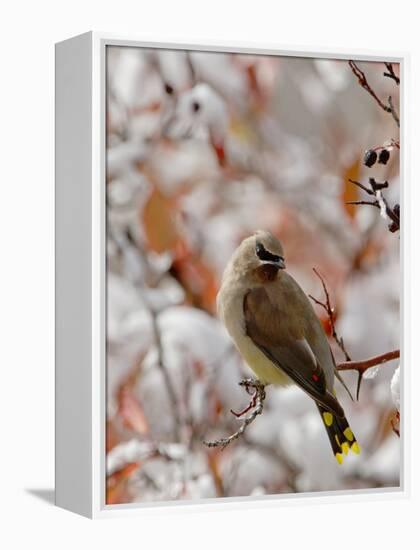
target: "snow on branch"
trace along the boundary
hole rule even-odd
[[[388,181],[378,182],[373,178],[369,178],[369,187],[355,180],[349,179],[349,181],[363,190],[367,194],[374,198],[370,201],[364,200],[350,201],[345,204],[364,205],[369,205],[379,209],[382,217],[387,218],[391,221],[388,226],[390,232],[395,232],[400,230],[400,204],[395,204],[392,208],[388,203],[381,190],[388,188]]]

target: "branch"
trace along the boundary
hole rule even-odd
[[[398,86],[400,83],[400,78],[395,74],[394,69],[392,63],[386,62],[384,63],[388,72],[384,72],[383,75],[384,76],[390,78],[395,81],[395,82]]]
[[[150,309],[155,340],[158,356],[158,366],[163,376],[167,391],[171,404],[172,411],[174,416],[175,430],[176,439],[179,440],[181,433],[181,421],[179,411],[177,396],[167,369],[163,359],[163,349],[158,325],[156,312]]]
[[[376,197],[373,201],[357,200],[359,201],[350,201],[345,204],[368,205],[378,208],[383,214],[389,218],[390,222],[388,228],[390,232],[397,232],[400,228],[400,205],[396,203],[392,209],[386,199],[382,194],[382,190],[388,188],[388,182],[378,182],[373,178],[369,178],[369,182],[370,188],[357,181],[351,179],[347,180],[360,188],[370,196]]]
[[[334,315],[334,309],[331,305],[330,297],[324,280],[317,270],[313,268],[314,273],[318,276],[322,284],[325,296],[325,303],[322,302],[310,295],[309,296],[314,302],[322,307],[327,313],[329,320],[331,332],[334,339],[342,351],[346,358],[346,361],[351,361],[350,356],[347,351],[344,344],[343,338],[338,336],[335,328]]]
[[[325,298],[325,303],[322,302],[310,295],[309,296],[312,300],[323,308],[327,312],[333,337],[343,352],[346,358],[346,361],[338,364],[336,366],[337,371],[354,370],[358,371],[358,377],[356,394],[356,398],[358,401],[362,379],[365,371],[372,367],[377,366],[400,357],[400,350],[395,350],[384,354],[360,361],[352,361],[344,345],[343,337],[339,338],[335,330],[334,317],[334,309],[331,303],[328,290],[322,277],[314,267],[313,270],[321,281],[324,290]],[[369,194],[373,194],[373,192],[357,182],[354,182],[362,188],[366,190]],[[373,204],[369,202],[357,201],[356,204]]]
[[[349,60],[348,63],[354,75],[357,77],[359,85],[369,93],[380,107],[386,112],[391,114],[399,128],[400,123],[399,118],[394,108],[391,97],[388,98],[388,105],[385,104],[378,96],[369,84],[365,74],[358,66],[353,60]]]
[[[395,350],[368,359],[357,361],[348,361],[337,364],[337,370],[343,371],[350,370],[356,370],[363,373],[368,369],[372,367],[382,365],[392,360],[400,358],[400,350]]]
[[[222,450],[232,442],[240,437],[245,431],[248,426],[256,419],[258,415],[262,414],[264,405],[264,401],[266,397],[265,389],[265,385],[257,380],[247,379],[241,381],[238,385],[245,387],[248,393],[250,387],[255,389],[250,405],[240,413],[230,412],[238,417],[247,412],[252,408],[254,408],[253,412],[247,417],[243,421],[239,429],[228,437],[212,441],[203,441],[203,444],[210,448],[215,447],[222,447]]]
[[[374,99],[381,108],[386,112],[391,113],[390,107],[384,104],[371,87],[367,81],[365,74],[357,65],[354,61],[350,60],[349,59],[348,63],[354,75],[358,78],[358,82],[360,86],[368,92]]]
[[[368,359],[357,361],[347,361],[336,365],[337,371],[355,370],[358,372],[358,376],[356,396],[358,401],[360,392],[361,382],[364,374],[368,369],[373,367],[382,365],[392,360],[396,359],[400,357],[400,350],[395,350]]]
[[[388,102],[391,114],[399,129],[400,125],[400,120],[399,116],[395,110],[395,108],[393,104],[393,101],[391,96],[388,97]]]
[[[346,202],[346,204],[353,205],[368,205],[376,207],[380,210],[380,206],[378,202],[376,201],[356,200],[358,201],[350,201]]]
[[[394,148],[400,149],[400,141],[393,138],[391,138],[391,139],[387,141],[380,145],[375,146],[369,149],[369,151],[380,151],[384,149],[391,150]]]

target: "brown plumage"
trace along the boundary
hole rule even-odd
[[[320,404],[340,417],[344,417],[344,411],[330,390],[333,384],[333,376],[328,376],[328,385],[326,374],[317,360],[316,352],[324,353],[325,339],[318,340],[322,328],[310,304],[310,310],[307,309],[306,296],[291,277],[283,272],[282,277],[284,281],[282,287],[270,288],[262,287],[251,290],[244,297],[244,313],[246,324],[246,333],[264,354],[306,392]],[[284,308],[281,304],[286,304],[290,307],[292,303],[296,314],[292,316],[288,314],[288,308]],[[270,301],[270,295],[276,293],[276,300]]]
[[[344,412],[335,395],[334,380],[337,375],[334,359],[324,330],[308,298],[296,281],[285,270],[284,252],[281,243],[268,232],[258,231],[252,236],[244,240],[235,252],[224,273],[222,284],[218,296],[218,311],[239,351],[261,382],[269,384],[283,385],[294,382],[314,400],[323,419],[336,458],[341,463],[343,454],[351,448],[358,453],[359,448],[346,420]]]

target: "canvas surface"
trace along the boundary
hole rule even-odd
[[[392,64],[338,60],[107,47],[107,502],[111,504],[391,487],[400,485],[399,377],[397,352],[400,346],[399,223],[399,66]],[[359,373],[363,374],[359,399],[352,401],[337,379],[336,393],[361,447],[361,454],[346,453],[341,465],[334,458],[323,420],[311,398],[298,386],[267,386],[263,412],[226,448],[204,446],[203,440],[215,441],[233,434],[256,407],[238,418],[229,411],[245,409],[251,397],[237,383],[252,375],[216,313],[216,298],[225,268],[239,243],[258,229],[268,230],[283,243],[288,272],[306,293],[328,307],[313,303],[349,391],[355,396]],[[343,363],[384,356],[394,360],[347,370]]]

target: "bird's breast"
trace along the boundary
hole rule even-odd
[[[247,334],[244,313],[244,301],[245,291],[243,292],[228,292],[219,296],[218,303],[219,313],[225,325],[227,330],[240,354],[247,364],[253,371],[258,379],[265,384],[286,385],[291,383],[290,379],[282,370],[266,357],[262,351],[258,348]]]

